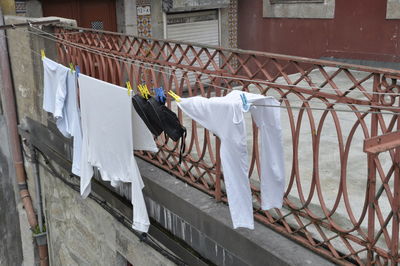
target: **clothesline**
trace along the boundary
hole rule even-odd
[[[399,115],[399,112],[385,112],[381,111],[359,110],[351,110],[328,108],[321,108],[302,106],[303,107],[295,106],[286,106],[281,105],[279,108],[291,109],[306,110],[331,111],[339,112],[358,113],[378,114],[393,115]],[[286,98],[278,98],[278,100],[283,101],[306,103],[318,104],[333,105],[345,105],[351,107],[349,108],[359,106],[367,108],[375,108],[382,109],[382,106],[378,106],[354,104],[346,103],[318,102],[310,100],[294,100]],[[119,56],[106,54],[106,53],[83,46],[83,47],[77,45],[78,48],[110,58],[114,59],[121,62],[126,62],[126,58],[121,59],[115,58]],[[157,69],[145,67],[131,62],[127,62],[128,63],[147,69],[151,69],[155,71],[170,75],[177,75],[174,73],[169,73],[161,71]],[[224,87],[213,84],[207,83],[202,81],[198,81],[204,84],[225,90],[235,90],[233,89]],[[57,42],[61,42],[38,34],[25,29],[21,29],[25,32]],[[40,57],[41,57],[41,54],[28,47],[22,47],[27,48],[33,53]],[[395,109],[397,110],[400,108],[388,106],[390,107],[384,107],[385,110]],[[278,107],[276,106],[271,106],[261,105],[264,107]],[[76,47],[76,45],[72,44],[67,44],[67,45]],[[4,35],[4,37],[9,38],[8,36]],[[18,43],[17,45],[22,46]],[[130,60],[133,61],[138,61],[136,60]],[[20,28],[16,30],[21,30]],[[43,32],[47,34],[47,32]]]
[[[309,86],[310,87],[301,86],[293,84],[282,84],[271,82],[259,80],[255,81],[255,80],[248,79],[241,77],[230,77],[218,75],[210,73],[205,75],[217,78],[229,79],[232,80],[245,81],[249,82],[263,84],[273,86],[278,86],[293,87],[303,89],[311,89],[321,91],[330,91],[348,93],[352,92],[364,94],[366,93],[370,94],[381,95],[394,95],[398,97],[399,93],[381,92],[368,92],[348,90],[343,91],[338,89],[332,88],[325,88]],[[64,42],[68,43],[72,46],[78,47],[82,49],[89,50],[87,51],[93,50],[97,53],[105,53],[98,50],[74,43],[58,37],[54,34],[52,34],[34,27],[33,28],[60,41],[60,42]],[[129,59],[132,61],[147,65],[160,67],[160,65],[133,59]],[[178,68],[166,66],[162,66],[162,67],[173,71],[176,70],[184,69],[184,67],[180,67]],[[189,72],[196,73],[202,75],[206,74],[204,73],[190,69],[185,69]],[[359,86],[362,81],[353,85],[355,87]],[[122,57],[113,55],[113,57]]]

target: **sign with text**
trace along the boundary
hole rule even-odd
[[[147,6],[138,6],[137,9],[137,15],[141,16],[146,15],[150,15],[151,13],[150,5],[145,5]]]

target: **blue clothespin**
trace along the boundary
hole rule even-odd
[[[155,97],[157,101],[163,104],[165,103],[166,99],[166,95],[165,95],[163,87],[159,87],[161,88],[157,88],[153,89],[155,90]]]
[[[77,65],[76,65],[75,69],[77,77],[79,77],[80,69],[81,68]]]
[[[243,92],[240,96],[242,100],[243,108],[243,109],[246,113],[250,108],[250,104],[248,103],[246,95]]]

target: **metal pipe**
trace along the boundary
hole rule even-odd
[[[6,34],[4,30],[0,30],[0,63],[1,77],[3,84],[1,93],[2,97],[2,102],[6,119],[7,128],[9,135],[13,161],[16,171],[16,177],[19,188],[20,196],[27,214],[29,224],[32,230],[37,226],[37,219],[33,209],[32,200],[27,186],[25,170],[24,169],[20,138],[19,139],[17,124],[17,115],[16,104],[11,73],[7,42],[6,41],[5,34]],[[47,244],[46,247],[39,247],[40,266],[48,266],[47,253]],[[2,11],[0,7],[0,26],[5,24]]]
[[[36,203],[36,207],[37,211],[38,223],[40,231],[40,233],[43,233],[43,216],[42,207],[41,190],[40,175],[39,168],[39,164],[38,160],[37,151],[32,146],[32,163],[34,164],[35,178],[35,183]]]

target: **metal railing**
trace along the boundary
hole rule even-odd
[[[82,73],[122,86],[129,80],[134,86],[144,82],[150,87],[163,87],[185,97],[200,95],[207,97],[226,95],[231,89],[236,89],[274,96],[281,101],[286,165],[286,190],[284,198],[284,208],[265,211],[260,210],[258,133],[254,123],[249,135],[251,145],[250,173],[254,205],[254,216],[260,222],[340,264],[398,264],[400,181],[399,167],[400,149],[392,149],[379,153],[363,153],[363,144],[365,139],[398,131],[400,127],[399,111],[400,71],[373,68],[333,62],[252,51],[234,50],[173,41],[142,38],[107,32],[93,31],[86,29],[60,27],[55,29],[58,51],[61,62],[67,65],[71,62],[80,66]],[[188,118],[168,98],[167,105],[175,111],[189,132],[183,162],[179,164],[179,148],[177,143],[161,135],[157,142],[160,149],[157,153],[137,152],[136,155],[162,168],[195,187],[214,197],[218,201],[227,201],[219,155],[220,141],[212,134]]]

